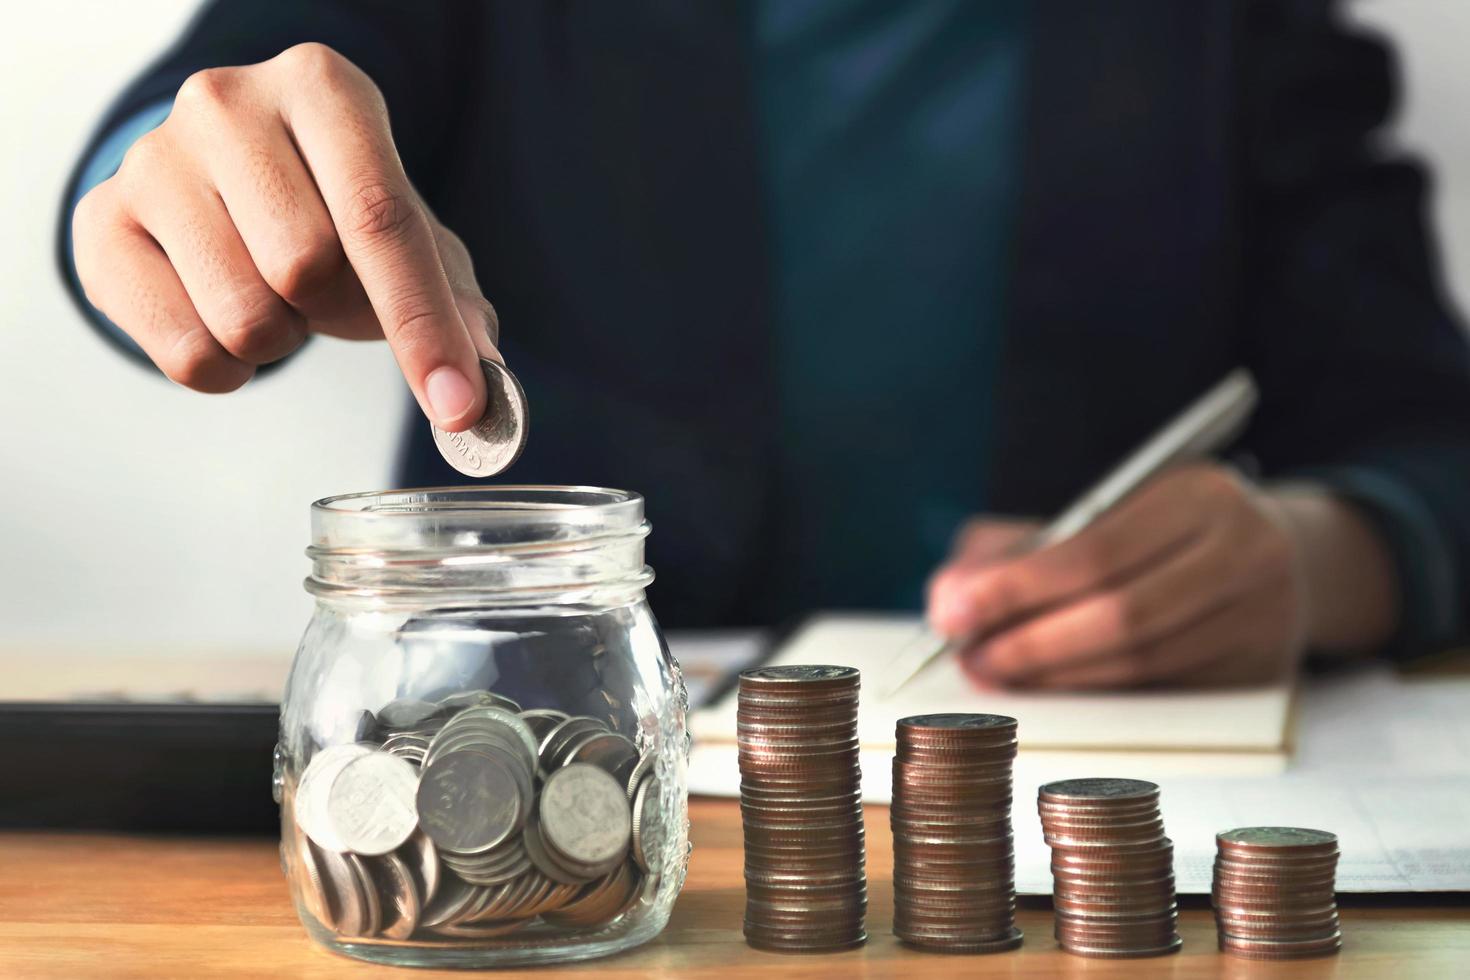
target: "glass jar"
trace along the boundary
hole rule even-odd
[[[663,930],[687,867],[687,695],[643,592],[654,575],[642,558],[648,526],[638,494],[597,488],[493,486],[357,494],[320,500],[312,507],[312,573],[305,585],[318,601],[292,667],[282,707],[275,789],[282,813],[282,857],[299,917],[317,943],[356,958],[395,964],[464,967],[557,962],[605,955],[643,943]]]

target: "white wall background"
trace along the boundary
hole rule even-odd
[[[292,649],[311,609],[304,590],[309,503],[320,496],[385,486],[408,395],[385,346],[315,339],[288,368],[225,397],[187,392],[123,360],[83,324],[53,270],[53,235],[63,183],[91,128],[121,84],[138,72],[186,22],[195,0],[53,0],[8,6],[0,43],[0,211],[6,222],[0,237],[0,654],[44,648],[155,650],[168,653]]]
[[[55,216],[64,181],[88,131],[111,97],[186,22],[195,0],[53,0],[9,7],[0,40],[0,211],[6,222],[0,238],[0,655],[37,649],[140,650],[175,653],[283,650],[293,646],[310,609],[302,589],[309,502],[323,495],[384,486],[408,395],[385,347],[316,340],[286,371],[225,397],[188,393],[124,362],[85,328],[60,286],[52,264]],[[1470,81],[1462,43],[1470,33],[1470,4],[1462,0],[1359,0],[1354,15],[1387,31],[1399,42],[1409,93],[1400,128],[1402,142],[1427,156],[1438,173],[1437,216],[1452,286],[1462,305],[1470,309],[1470,120],[1463,112]]]

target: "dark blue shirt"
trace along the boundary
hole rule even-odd
[[[898,4],[883,0],[765,0],[756,9],[757,81],[771,224],[785,526],[778,570],[808,607],[917,607],[925,579],[944,556],[958,523],[985,507],[992,372],[997,369],[1015,194],[1023,39],[1022,4],[942,0]]]

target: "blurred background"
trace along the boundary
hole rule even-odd
[[[0,355],[0,549],[0,652],[93,651],[179,655],[273,652],[293,648],[310,609],[299,583],[307,570],[308,504],[320,496],[385,486],[409,397],[386,347],[317,339],[284,370],[225,397],[193,395],[125,360],[92,333],[66,295],[56,272],[54,233],[63,185],[90,131],[114,94],[172,39],[196,7],[194,0],[54,0],[8,11],[9,30],[0,33],[0,123],[9,149],[0,158],[0,201],[12,231],[0,243],[0,294],[5,300]],[[1461,96],[1470,82],[1462,40],[1470,30],[1470,5],[1460,0],[1362,0],[1350,6],[1350,16],[1389,35],[1401,57],[1405,92],[1395,131],[1398,141],[1427,160],[1435,177],[1434,212],[1449,284],[1462,309],[1470,309],[1470,139]]]

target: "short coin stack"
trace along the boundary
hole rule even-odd
[[[1339,853],[1336,836],[1330,832],[1291,827],[1250,827],[1218,833],[1212,896],[1221,951],[1251,959],[1291,959],[1336,954],[1342,945],[1335,896],[1335,874]]]
[[[897,723],[891,818],[894,852],[894,934],[907,943],[933,950],[960,953],[981,953],[1015,949],[1023,936],[1015,926],[1014,843],[1011,825],[1012,765],[1017,749],[1017,723],[1014,718],[984,714],[933,714],[903,718]]]
[[[601,720],[548,709],[522,709],[514,701],[489,691],[472,691],[431,702],[401,698],[363,716],[354,742],[321,748],[311,757],[290,800],[296,830],[287,851],[307,911],[339,937],[359,941],[439,940],[473,942],[515,932],[537,921],[559,927],[590,928],[611,920],[635,904],[666,846],[653,758]]]
[[[860,946],[866,939],[864,924],[867,900],[857,732],[859,672],[849,667],[797,666],[752,669],[741,673],[738,697],[738,738],[747,897],[744,932],[751,946],[774,951],[830,951]]]
[[[1167,954],[1179,949],[1172,843],[1165,835],[1156,784],[1132,779],[1094,778],[1053,782],[1040,788],[1038,803],[1044,836],[1052,851],[1053,897],[1057,938],[1065,951],[1081,955],[1119,958]]]

